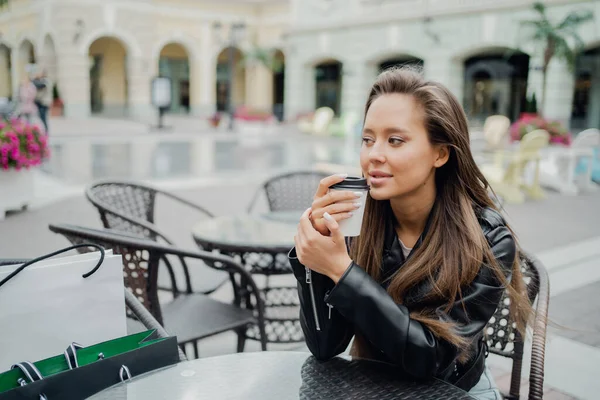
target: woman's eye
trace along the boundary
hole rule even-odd
[[[399,138],[391,137],[393,138],[389,138],[388,142],[393,145],[399,145],[405,142],[403,140]]]
[[[372,139],[367,137],[363,137],[362,140],[363,144],[369,144],[373,142],[373,140]]]

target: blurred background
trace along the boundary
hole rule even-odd
[[[370,87],[378,72],[397,65],[419,65],[427,78],[446,84],[462,103],[468,116],[473,154],[497,194],[524,247],[537,256],[551,273],[550,318],[567,329],[552,328],[546,354],[547,399],[596,398],[600,388],[596,371],[600,356],[600,141],[600,1],[555,0],[283,0],[0,0],[0,122],[0,198],[0,258],[36,256],[67,245],[66,239],[47,230],[49,222],[103,227],[97,212],[85,198],[84,190],[99,179],[128,179],[184,196],[219,216],[243,214],[261,184],[273,176],[290,171],[309,170],[356,173],[364,104]],[[170,203],[157,211],[156,222],[183,247],[195,247],[191,234],[196,217]],[[13,157],[11,134],[30,132],[36,137],[25,158]],[[203,356],[235,351],[225,342],[213,341],[200,349]],[[501,380],[511,368],[499,360],[494,373]],[[268,210],[266,200],[257,209]]]

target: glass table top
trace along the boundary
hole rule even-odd
[[[243,353],[200,359],[181,363],[175,366],[137,377],[95,395],[90,400],[214,399],[308,399],[312,400],[357,399],[373,398],[382,399],[444,399],[449,400],[472,399],[467,393],[447,383],[435,379],[428,382],[415,382],[403,376],[399,369],[382,363],[352,360],[337,357],[325,362],[318,362],[310,353],[269,351],[265,352]]]
[[[218,246],[231,246],[269,248],[284,248],[291,249],[294,245],[294,237],[297,231],[297,227],[302,211],[291,211],[287,212],[276,212],[260,215],[254,215],[250,214],[218,217],[202,221],[193,227],[192,233],[197,242]]]

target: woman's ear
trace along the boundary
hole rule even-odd
[[[434,168],[439,168],[446,164],[449,158],[450,154],[450,149],[448,145],[439,145],[437,149],[437,157],[434,163]]]

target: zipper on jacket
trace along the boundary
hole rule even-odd
[[[328,319],[331,320],[331,316],[333,307],[331,304],[327,304],[327,305],[329,309],[328,315]]]
[[[305,267],[306,273],[306,283],[308,283],[311,300],[313,312],[316,328],[317,331],[320,331],[320,325],[317,314],[317,310],[315,297],[314,290],[312,284],[311,270],[310,269]]]

